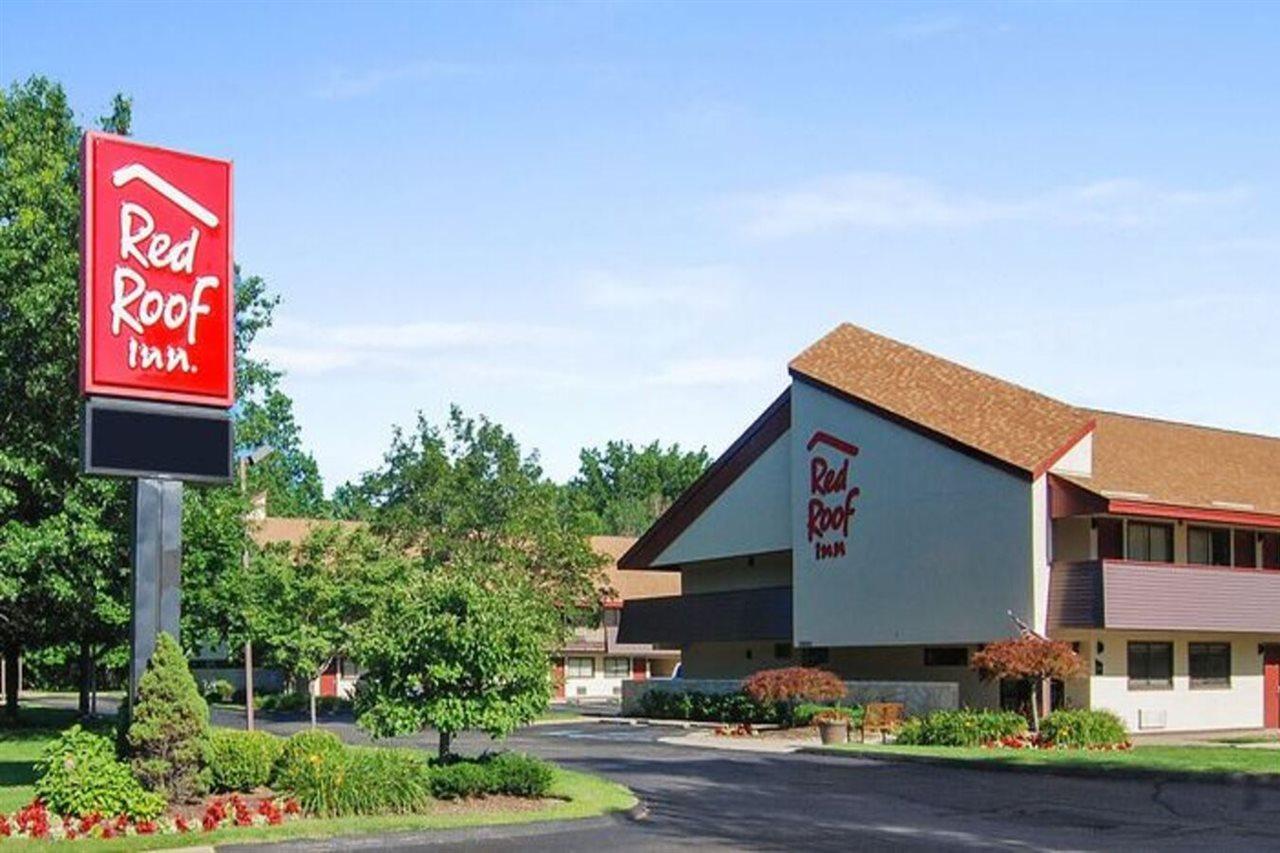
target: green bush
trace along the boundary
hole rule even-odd
[[[114,743],[109,738],[83,730],[78,724],[66,731],[46,747],[35,766],[38,777],[35,787],[37,797],[42,800],[53,814],[83,817],[96,812],[106,815],[125,814],[137,820],[151,820],[163,813],[167,805],[162,795],[144,790],[126,763],[117,760]]]
[[[554,779],[554,770],[550,764],[538,758],[520,753],[505,752],[492,756],[485,765],[491,779],[491,792],[513,796],[531,798],[544,797],[549,793]]]
[[[421,810],[431,795],[426,760],[422,753],[413,750],[381,748],[348,748],[333,814],[351,815],[402,814]]]
[[[294,691],[289,692],[255,695],[255,708],[265,711],[288,712],[295,712],[304,710],[309,707],[309,700],[306,694]]]
[[[466,760],[461,760],[432,766],[429,775],[430,793],[437,799],[447,800],[479,797],[491,793],[490,787],[492,779],[485,766],[477,762]]]
[[[773,723],[779,721],[779,713],[776,706],[757,702],[741,692],[718,694],[695,691],[671,691],[654,689],[643,694],[638,704],[639,714],[649,718],[738,723]]]
[[[215,729],[211,734],[207,756],[211,784],[216,791],[248,792],[270,784],[275,766],[281,755],[284,747],[284,740],[266,732]]]
[[[202,684],[202,693],[207,703],[231,703],[236,693],[234,686],[227,679],[216,679]]]
[[[166,632],[157,637],[156,648],[138,686],[138,700],[131,713],[126,739],[134,773],[147,788],[162,794],[170,802],[186,801],[203,792],[207,782],[201,773],[209,736],[209,712],[178,642]]]
[[[307,812],[325,816],[369,815],[404,813],[419,810],[431,794],[427,763],[422,754],[412,750],[377,748],[348,748],[332,733],[321,731],[307,731],[295,734],[285,742],[273,778],[275,787],[292,793]]]
[[[934,711],[923,717],[914,717],[906,720],[897,732],[896,742],[900,744],[966,747],[979,746],[1005,737],[1025,734],[1027,727],[1026,719],[1018,712],[965,709]]]
[[[1060,709],[1049,714],[1041,724],[1041,736],[1047,741],[1059,746],[1081,748],[1118,746],[1128,742],[1128,735],[1123,721],[1113,712],[1105,710],[1072,710]]]

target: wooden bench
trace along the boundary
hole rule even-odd
[[[905,716],[905,707],[904,703],[871,702],[866,704],[861,731],[861,740],[866,743],[869,734],[878,733],[882,742],[899,727]]]

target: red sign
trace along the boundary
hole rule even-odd
[[[856,512],[853,502],[860,495],[860,488],[850,485],[850,462],[860,452],[856,446],[822,431],[816,431],[807,443],[807,449],[810,455],[809,468],[810,497],[807,516],[807,536],[814,549],[814,561],[846,556],[850,525]]]
[[[83,197],[81,384],[82,393],[226,407],[234,403],[234,305],[232,271],[232,163],[145,145],[111,134],[87,133],[82,150]]]

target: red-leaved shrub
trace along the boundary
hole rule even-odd
[[[789,667],[785,668],[763,670],[755,673],[744,682],[743,689],[755,701],[789,706],[801,702],[836,702],[845,696],[845,685],[838,676],[826,670],[809,667]]]

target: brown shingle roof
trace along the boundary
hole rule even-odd
[[[851,324],[842,324],[796,357],[789,366],[793,375],[819,384],[938,436],[1022,471],[1037,474],[1088,430],[1091,414],[1028,389],[963,366]]]
[[[1250,434],[1109,412],[1093,411],[1097,424],[1094,435],[1092,476],[1068,478],[1088,489],[1108,497],[1192,507],[1280,515],[1280,438]]]
[[[677,595],[681,593],[681,574],[666,571],[620,570],[617,562],[636,542],[635,537],[613,536],[592,536],[590,542],[593,550],[609,558],[610,562],[606,568],[608,583],[623,601],[646,598]]]
[[[361,522],[289,517],[268,517],[249,521],[250,535],[260,545],[282,543],[301,544],[312,531],[320,527],[336,525],[347,531],[363,526]]]

